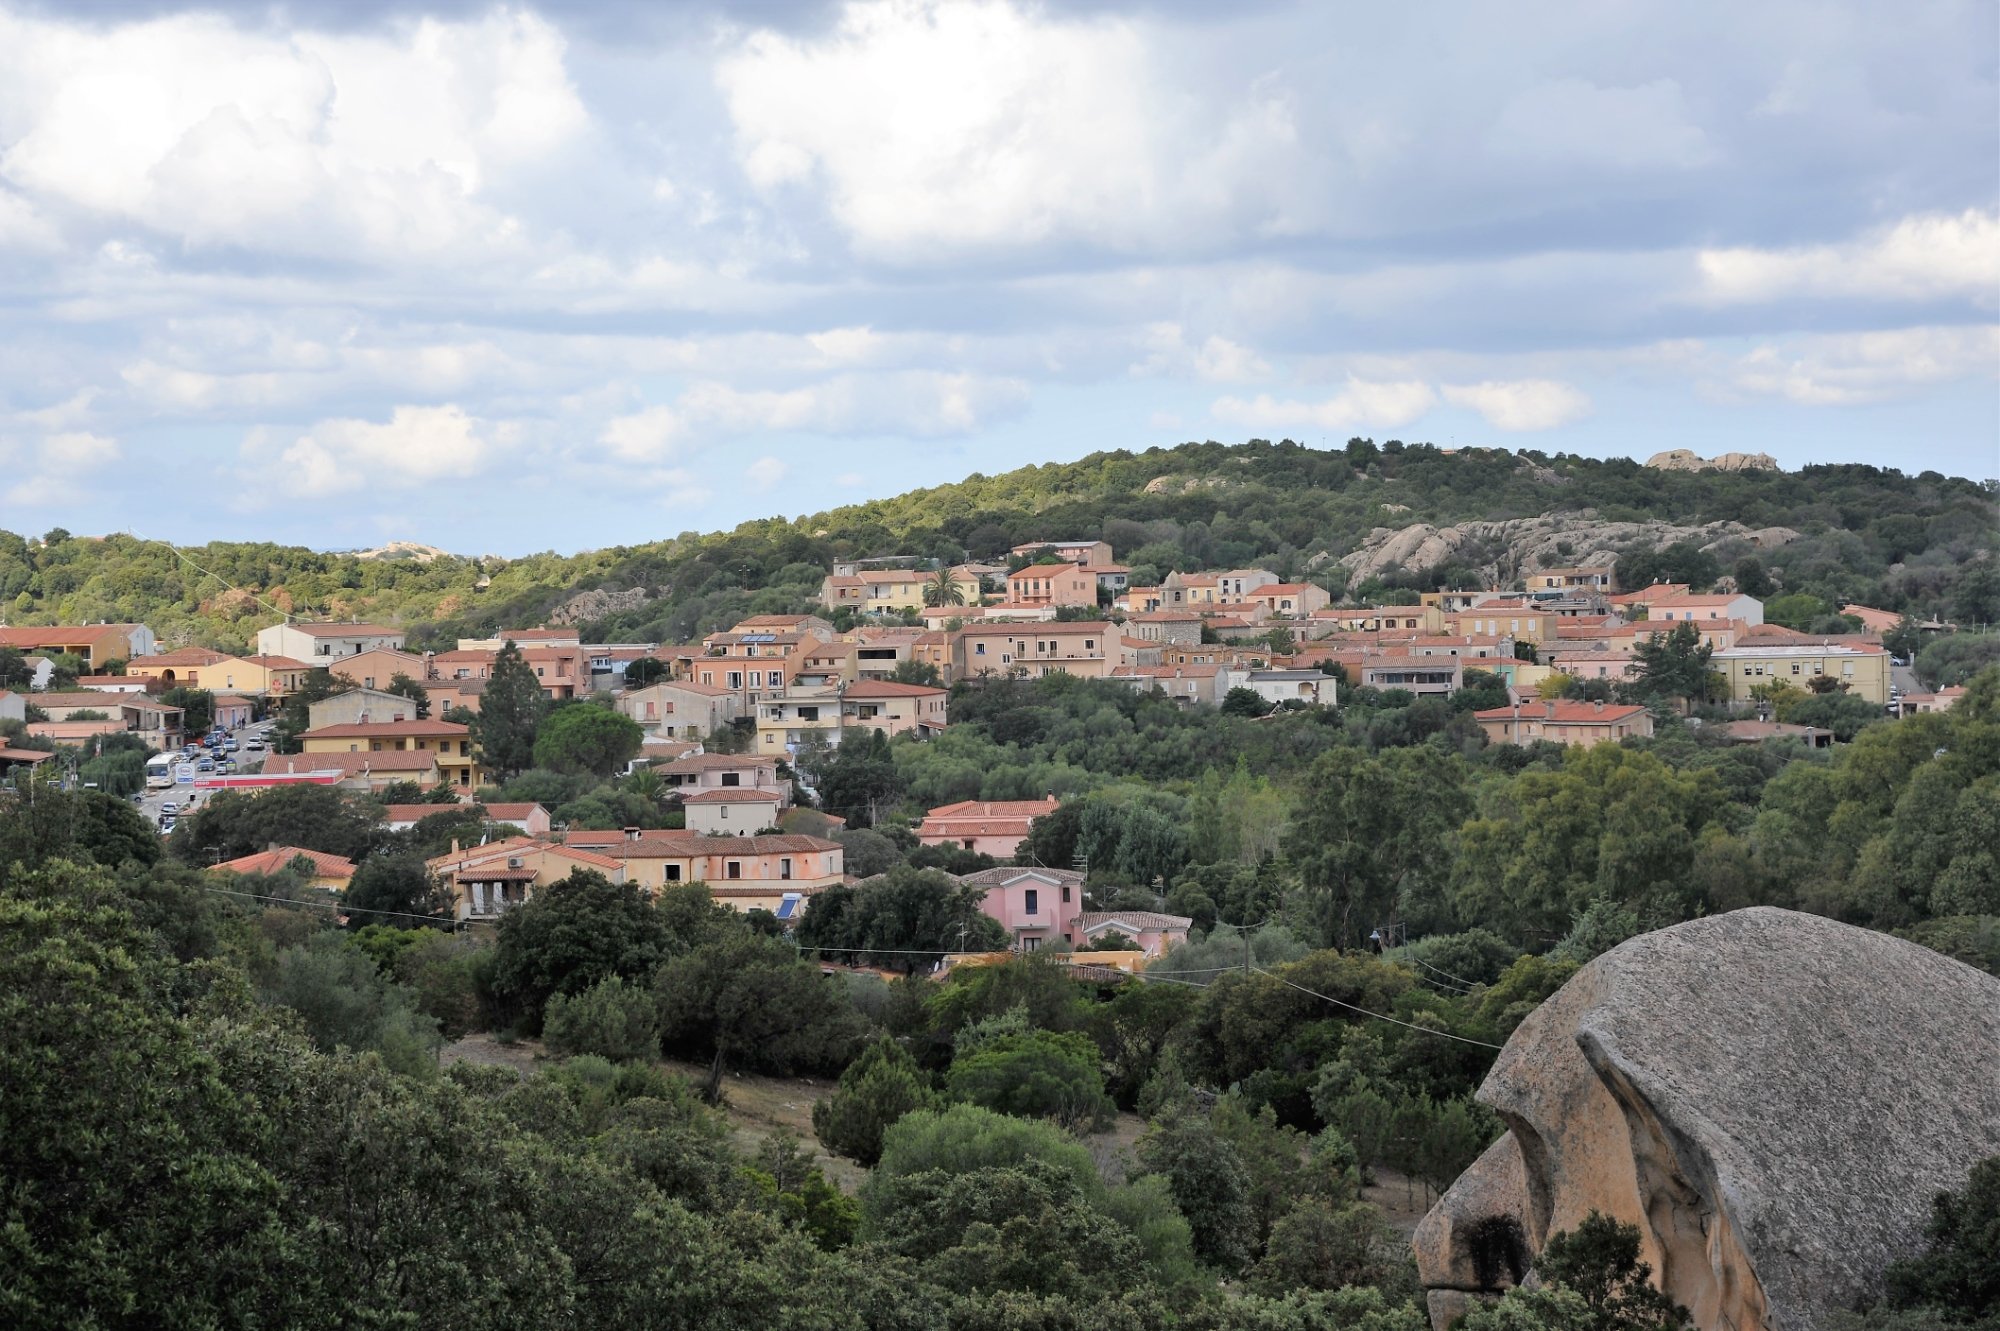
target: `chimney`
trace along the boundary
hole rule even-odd
[[[1605,710],[1605,703],[1599,699],[1594,705],[1596,712],[1601,713]]]
[[[642,833],[642,829],[636,826],[628,826],[623,829],[624,836],[627,841],[636,841],[640,839]]]
[[[1544,702],[1546,719],[1554,720],[1557,705],[1555,701],[1551,700]]]

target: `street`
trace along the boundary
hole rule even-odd
[[[161,808],[168,800],[178,804],[180,814],[185,815],[190,808],[199,808],[209,795],[190,785],[176,785],[164,789],[146,790],[137,806],[143,817],[157,826]],[[269,743],[268,732],[262,728],[266,723],[254,723],[231,733],[239,747],[235,753],[227,755],[235,760],[235,772],[241,774],[260,770],[266,750],[247,751],[241,746],[253,736]]]

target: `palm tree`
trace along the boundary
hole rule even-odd
[[[925,605],[933,607],[961,606],[965,604],[965,595],[948,568],[940,567],[925,587],[924,594]]]

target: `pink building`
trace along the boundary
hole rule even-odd
[[[1084,876],[1074,871],[1036,867],[1002,867],[963,876],[961,882],[985,889],[981,910],[1009,930],[1019,951],[1032,951],[1054,940],[1070,941],[1071,923],[1081,908]]]
[[[1026,839],[1032,821],[1055,811],[1060,803],[1052,796],[1039,801],[963,801],[931,809],[916,832],[920,844],[932,846],[951,845],[1000,858],[1012,858],[1020,842]]]
[[[1149,960],[1185,943],[1193,918],[1148,911],[1110,911],[1106,912],[1082,912],[1074,917],[1066,933],[1073,946],[1079,947],[1104,941],[1107,937],[1126,940],[1131,949],[1143,952]]]

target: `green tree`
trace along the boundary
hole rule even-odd
[[[310,711],[312,704],[352,690],[352,685],[343,678],[337,677],[324,667],[314,667],[303,676],[298,687],[286,696],[282,709],[272,731],[272,745],[276,752],[287,754],[299,753],[301,749],[299,737],[310,728]]]
[[[1986,1330],[2000,1323],[2000,1155],[1977,1163],[1963,1189],[1937,1195],[1925,1233],[1928,1249],[1922,1254],[1892,1264],[1886,1274],[1889,1307],[1900,1309],[1928,1308],[1942,1311],[1950,1320]]]
[[[655,901],[633,883],[614,883],[595,871],[580,869],[537,892],[528,902],[505,913],[498,924],[492,979],[493,991],[532,1031],[540,1028],[546,1003],[556,994],[578,995],[611,976],[643,981],[682,944]]]
[[[731,1064],[777,1073],[824,1072],[844,1067],[860,1035],[860,1019],[839,988],[825,983],[817,967],[803,964],[789,943],[737,929],[666,962],[655,979],[663,1046],[671,1053],[711,1061],[703,1096],[712,1103],[720,1097],[723,1074]]]
[[[644,738],[643,729],[630,718],[610,708],[587,702],[556,708],[541,723],[533,745],[534,765],[557,771],[587,773],[607,778],[622,769],[637,755]]]
[[[1226,715],[1250,717],[1261,717],[1271,710],[1271,705],[1253,690],[1241,686],[1229,689],[1221,704],[1221,711]]]
[[[983,889],[962,884],[944,873],[898,865],[876,878],[850,887],[837,885],[814,895],[798,928],[798,942],[803,949],[827,949],[837,961],[893,967],[908,972],[928,968],[947,952],[997,950],[1008,942],[1006,929],[982,911]]]
[[[635,689],[647,687],[671,676],[671,668],[667,662],[657,657],[645,656],[630,662],[623,673],[626,689]]]
[[[208,690],[181,686],[164,691],[158,696],[161,703],[182,708],[183,714],[182,723],[188,735],[197,736],[208,734],[214,723],[213,693]]]
[[[1593,1211],[1574,1230],[1552,1235],[1534,1261],[1534,1270],[1544,1282],[1579,1294],[1593,1315],[1592,1325],[1604,1331],[1635,1331],[1685,1327],[1690,1314],[1651,1282],[1651,1266],[1640,1259],[1641,1237],[1637,1226],[1621,1223]]]
[[[871,1167],[880,1159],[884,1133],[907,1113],[936,1108],[939,1100],[913,1059],[894,1039],[884,1034],[863,1049],[859,1056],[842,1072],[836,1090],[813,1106],[812,1119],[816,1137],[826,1149]]]
[[[1184,1114],[1154,1125],[1140,1141],[1136,1152],[1146,1171],[1164,1176],[1175,1201],[1191,1227],[1194,1251],[1205,1262],[1224,1271],[1238,1271],[1250,1261],[1257,1238],[1249,1177],[1235,1145],[1217,1135],[1205,1118]]]
[[[485,764],[507,777],[533,767],[537,732],[549,708],[549,699],[512,639],[505,642],[495,659],[472,731]]]
[[[273,845],[290,845],[362,861],[383,842],[379,807],[331,786],[291,785],[256,793],[224,792],[207,797],[193,816],[182,820],[169,844],[172,853],[186,863],[205,865],[262,851]]]
[[[944,607],[965,605],[965,596],[948,568],[939,568],[925,584],[923,596],[925,605],[932,607]]]
[[[931,687],[942,687],[942,681],[939,671],[933,663],[911,659],[899,662],[889,677],[893,682]]]
[[[1464,788],[1464,764],[1429,748],[1387,751],[1372,757],[1348,748],[1323,755],[1312,767],[1285,846],[1315,907],[1324,941],[1353,947],[1372,926],[1394,920],[1402,896],[1448,868],[1450,840],[1471,807]]]
[[[422,921],[408,917],[415,916],[443,919],[450,903],[431,877],[423,860],[415,855],[375,855],[360,863],[342,897],[344,905],[353,913],[355,926],[384,925],[406,929],[420,927]]]
[[[411,699],[415,708],[414,714],[417,719],[428,719],[430,712],[430,696],[423,683],[401,671],[393,673],[384,691]]]
[[[1700,632],[1691,621],[1679,621],[1667,634],[1653,633],[1636,645],[1634,655],[1637,673],[1632,689],[1642,697],[1679,699],[1685,710],[1691,711],[1693,703],[1708,696],[1711,685],[1709,666],[1713,648],[1702,642]]]
[[[659,1051],[658,1015],[653,996],[642,986],[629,984],[615,973],[575,995],[558,993],[550,997],[545,1011],[544,1036],[551,1049],[564,1054],[592,1054],[619,1061],[652,1057]]]
[[[846,818],[852,826],[870,826],[878,820],[882,812],[900,797],[902,783],[888,739],[882,732],[870,729],[850,737],[839,746],[817,776],[822,806],[826,811]]]
[[[1083,1034],[1028,1030],[1005,1036],[955,1058],[945,1077],[945,1089],[952,1098],[1018,1117],[1048,1119],[1067,1129],[1100,1128],[1109,1122],[1114,1106],[1104,1091],[1096,1045]]]
[[[413,995],[383,977],[372,959],[337,932],[322,932],[302,945],[284,949],[277,955],[274,973],[261,990],[266,1000],[297,1013],[314,1044],[327,1053],[342,1049],[377,1052],[390,1067],[406,1075],[426,1075],[435,1071],[434,1060],[440,1041],[436,1023],[419,1011]]]
[[[1774,589],[1774,585],[1761,559],[1753,555],[1740,558],[1733,567],[1733,576],[1739,593],[1762,599],[1769,596]]]

